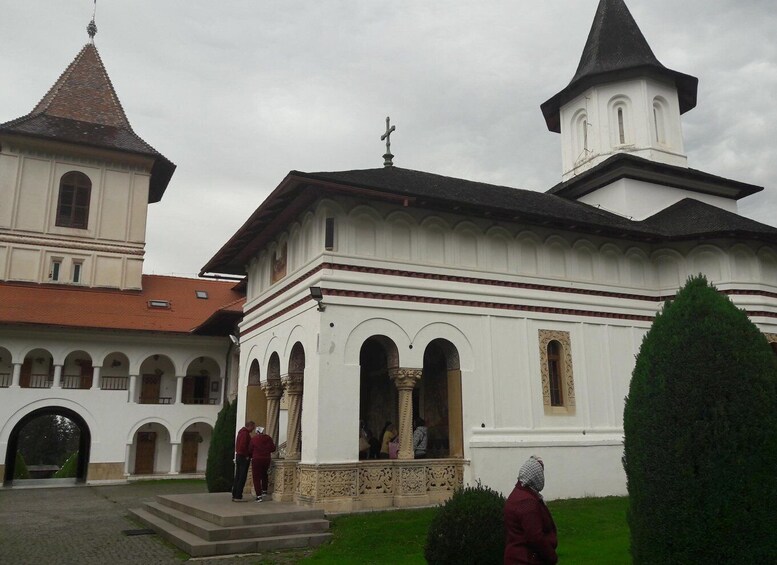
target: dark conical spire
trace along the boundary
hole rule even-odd
[[[677,86],[681,114],[695,107],[698,82],[698,78],[665,68],[657,59],[623,0],[600,0],[589,35],[576,72],[568,86],[541,106],[549,129],[560,133],[559,114],[560,107],[593,85],[640,76],[650,76],[670,81]]]

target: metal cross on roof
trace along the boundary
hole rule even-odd
[[[87,27],[87,32],[90,38],[90,42],[94,42],[94,38],[97,32],[97,28],[95,20],[96,16],[96,4],[97,0],[94,0],[93,16],[90,22]]]
[[[390,117],[386,117],[386,132],[380,137],[381,141],[386,140],[386,152],[383,156],[384,158],[384,167],[390,167],[394,165],[392,161],[393,157],[390,150],[390,134],[396,130],[396,126],[390,126]]]

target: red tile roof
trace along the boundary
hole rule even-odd
[[[44,285],[30,283],[0,282],[0,325],[13,325],[17,324],[92,329],[103,329],[191,334],[216,314],[228,315],[239,321],[245,299],[241,292],[235,290],[236,282],[229,282],[151,275],[144,275],[142,280],[143,290],[137,291],[90,288],[50,284]],[[149,301],[168,301],[170,306],[161,308],[150,306]],[[195,291],[206,291],[208,299],[197,298]]]

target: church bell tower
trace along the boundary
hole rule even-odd
[[[541,106],[549,130],[562,135],[562,183],[592,168],[618,153],[627,153],[653,161],[687,168],[680,115],[696,107],[698,78],[663,67],[655,56],[623,0],[600,0],[592,26],[576,72],[569,85]]]

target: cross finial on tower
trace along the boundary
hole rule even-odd
[[[94,42],[94,37],[97,32],[97,28],[95,20],[96,14],[96,0],[94,0],[94,4],[93,17],[87,27],[87,32],[90,38],[90,42]]]
[[[386,152],[383,156],[384,158],[384,167],[390,167],[394,165],[392,161],[393,157],[390,150],[390,134],[396,130],[396,126],[390,126],[390,117],[386,117],[386,132],[380,137],[381,141],[386,140]]]

